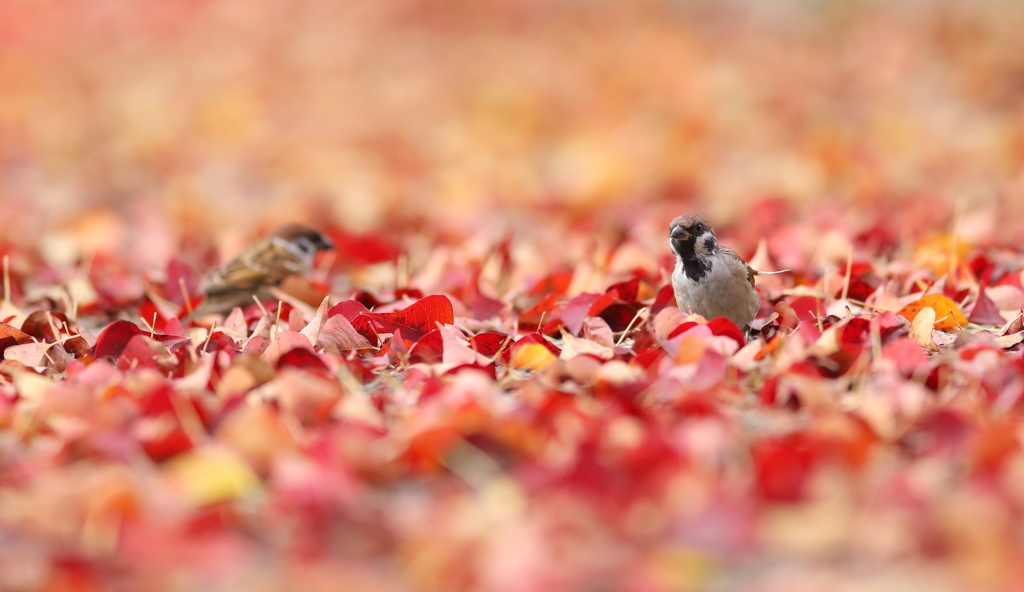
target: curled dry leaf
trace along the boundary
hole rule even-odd
[[[562,348],[559,358],[563,360],[570,360],[584,354],[591,355],[607,360],[614,358],[614,350],[612,346],[602,344],[590,339],[584,338],[576,338],[567,332],[563,331],[562,336],[563,341]],[[513,358],[513,365],[521,363],[520,358]]]
[[[318,335],[316,345],[320,347],[340,351],[364,350],[374,348],[371,344],[361,333],[357,332],[351,323],[341,313],[327,318],[324,322]]]
[[[0,322],[0,339],[8,338],[13,339],[15,343],[23,343],[31,340],[31,336],[24,332],[11,326],[6,323]]]
[[[3,351],[4,359],[19,362],[29,367],[41,367],[47,365],[46,349],[47,345],[37,342],[30,342],[8,347]]]
[[[260,357],[260,359],[272,365],[276,365],[281,357],[292,349],[301,348],[313,352],[313,347],[306,336],[296,331],[284,331],[278,335],[267,347]]]
[[[935,325],[936,313],[935,309],[928,307],[924,307],[915,312],[910,337],[921,346],[930,351],[938,351],[938,347],[932,338],[933,330]]]

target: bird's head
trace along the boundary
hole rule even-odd
[[[321,233],[314,228],[300,224],[287,224],[275,230],[269,235],[289,242],[305,256],[311,259],[318,251],[334,249],[333,243]]]
[[[674,219],[670,225],[670,243],[672,251],[680,257],[689,259],[699,255],[707,255],[712,253],[718,246],[714,231],[706,220],[695,214],[687,214]]]

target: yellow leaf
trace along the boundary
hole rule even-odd
[[[940,330],[949,330],[958,331],[968,323],[959,307],[954,301],[944,295],[934,294],[919,299],[904,306],[897,314],[903,316],[909,321],[913,322],[918,313],[925,308],[931,308],[935,314],[935,323],[934,328]]]
[[[512,357],[512,367],[525,370],[536,370],[542,368],[557,359],[544,345],[533,343],[527,343],[517,348]]]
[[[166,465],[164,474],[175,489],[179,491],[185,499],[196,505],[205,505],[240,498],[255,490],[259,485],[259,481],[249,464],[237,455],[221,451],[208,450],[184,454],[173,459]]]

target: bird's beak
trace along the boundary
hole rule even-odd
[[[319,249],[322,250],[331,250],[335,249],[335,246],[331,240],[325,236],[321,235]]]
[[[676,226],[671,229],[670,236],[671,240],[677,240],[684,241],[690,239],[690,233],[685,230],[682,226]]]

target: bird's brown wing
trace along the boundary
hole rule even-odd
[[[755,285],[755,276],[759,274],[759,273],[748,265],[745,260],[741,257],[733,250],[727,247],[723,247],[720,246],[718,251],[722,254],[735,259],[745,267],[747,271],[747,280],[753,288]]]
[[[260,288],[279,285],[288,275],[305,273],[306,263],[303,258],[277,240],[260,241],[248,247],[237,256],[207,276],[201,287],[201,291],[209,295],[224,292],[254,292]]]

